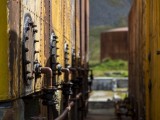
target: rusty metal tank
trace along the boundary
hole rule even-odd
[[[115,59],[119,59],[128,60],[128,28],[126,27],[122,28],[117,28],[102,32],[101,35],[101,59],[100,57],[101,61],[102,61],[108,58]]]
[[[82,0],[63,0],[59,1],[55,0],[0,0],[0,7],[1,10],[0,15],[0,25],[3,29],[0,30],[0,58],[1,56],[0,65],[0,119],[5,120],[14,119],[12,120],[45,119],[51,120],[54,119],[83,119],[87,110],[88,88],[88,74],[89,70],[88,65],[88,46],[89,4],[89,0],[86,1]],[[80,108],[84,108],[83,110],[79,111]],[[71,107],[75,109],[67,109]],[[82,30],[84,34],[81,33]]]

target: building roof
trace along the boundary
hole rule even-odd
[[[116,28],[105,31],[102,33],[111,32],[115,32],[128,31],[128,27],[123,27],[119,28]]]

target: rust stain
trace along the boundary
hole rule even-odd
[[[1,36],[0,45],[0,52],[1,58],[2,58],[4,59],[0,59],[0,66],[1,64],[0,69],[0,100],[10,99],[9,86],[10,82],[9,84],[9,76],[8,61],[9,57],[8,59],[8,52],[9,42],[8,38],[9,38],[7,31],[8,30],[7,26],[8,28],[7,17],[7,1],[5,0],[1,0],[0,3],[0,11],[4,11],[2,12],[0,12],[0,17],[4,19],[0,19],[0,24],[1,28],[4,28],[0,30],[0,38]]]
[[[101,61],[105,60],[106,58],[117,59],[121,59],[128,60],[128,48],[129,50],[128,45],[129,47],[128,40],[128,28],[119,28],[121,29],[108,31],[101,33]]]

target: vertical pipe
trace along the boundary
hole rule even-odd
[[[47,89],[53,89],[53,87],[52,82],[53,84],[52,75],[53,75],[52,70],[50,67],[42,67],[40,68],[41,72],[41,73],[46,74],[47,74],[47,79],[48,77],[47,82]]]

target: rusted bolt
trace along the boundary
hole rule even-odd
[[[29,37],[27,36],[26,35],[25,40],[29,40]]]
[[[34,40],[34,43],[39,42],[39,40]]]
[[[28,76],[27,79],[30,80],[34,79],[34,77],[32,76]]]
[[[39,31],[35,29],[34,28],[33,33],[37,33]]]
[[[40,52],[38,51],[34,51],[35,54]]]
[[[30,50],[27,48],[25,48],[25,52],[28,52]]]
[[[30,71],[26,71],[26,74],[32,73]]]
[[[30,64],[31,62],[27,60],[26,59],[25,64]]]

